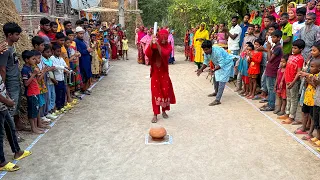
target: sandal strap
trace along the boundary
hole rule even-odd
[[[6,169],[13,169],[15,167],[13,166],[17,166],[11,162],[9,162],[3,167]]]
[[[18,167],[15,168],[16,165],[11,162],[8,162],[6,165],[0,168],[1,171],[6,171],[10,172],[15,171],[21,169]]]

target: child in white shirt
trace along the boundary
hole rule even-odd
[[[56,98],[56,102],[55,100],[57,110],[62,111],[64,112],[65,110],[63,107],[65,106],[66,94],[66,88],[64,76],[64,72],[70,72],[69,69],[69,68],[66,64],[63,58],[61,58],[61,46],[57,44],[54,44],[52,47],[53,52],[53,56],[50,57],[51,62],[52,60],[53,65],[55,68],[54,74],[56,82],[55,83],[55,88]]]

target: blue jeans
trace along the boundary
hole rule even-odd
[[[219,103],[221,99],[225,88],[226,82],[221,82],[215,81],[214,88],[216,93],[217,93],[216,97],[216,101],[219,101]]]
[[[11,115],[12,116],[19,115],[20,104],[21,96],[21,87],[20,82],[16,83],[14,83],[6,82],[6,86],[7,92],[12,100],[16,103],[15,104],[13,108],[10,108],[9,112]]]
[[[275,108],[275,102],[276,96],[274,90],[275,83],[276,79],[276,77],[272,77],[266,76],[266,82],[268,93],[268,106],[272,108]]]
[[[268,93],[266,92],[268,92],[266,82],[265,68],[262,68],[263,72],[262,76],[261,77],[261,91]]]
[[[48,92],[48,100],[47,104],[48,108],[47,107],[48,111],[49,111],[53,110],[55,106],[55,98],[56,100],[55,88],[54,84],[51,84],[47,86]]]
[[[5,159],[3,147],[3,143],[4,131],[5,130],[7,138],[11,147],[12,152],[15,153],[19,152],[20,150],[20,148],[17,139],[15,127],[13,120],[8,110],[4,110],[6,111],[0,111],[0,163],[2,163],[6,161]]]

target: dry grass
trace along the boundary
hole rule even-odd
[[[1,0],[0,3],[0,41],[2,41],[4,40],[4,36],[2,28],[5,23],[10,22],[15,22],[19,24],[21,24],[21,18],[18,13],[16,9],[15,5],[12,0]],[[23,32],[19,41],[16,45],[16,47],[19,55],[22,51],[26,49],[31,49],[31,44],[29,39],[28,38],[27,34]]]
[[[15,22],[19,24],[21,24],[21,18],[18,13],[16,9],[15,5],[12,0],[1,0],[0,3],[0,42],[1,42],[5,39],[3,31],[3,25],[8,22]],[[31,43],[26,33],[23,32],[20,39],[16,45],[17,52],[19,57],[24,50],[32,48]],[[27,106],[26,100],[24,96],[22,98],[20,112],[21,110],[21,117],[24,122],[27,122],[26,108]],[[22,62],[22,60],[20,57],[20,62]],[[24,63],[20,63],[21,66]],[[22,89],[22,92],[24,92],[24,89]]]

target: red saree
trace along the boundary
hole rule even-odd
[[[168,60],[170,56],[172,49],[171,45],[167,43],[165,44],[161,44],[161,34],[164,34],[164,36],[168,37],[168,31],[162,29],[159,33],[158,43],[160,44],[161,54],[159,53],[158,48],[156,44],[152,44],[146,49],[145,53],[148,57],[150,61],[151,69],[150,68],[151,86],[152,104],[154,115],[160,114],[160,107],[162,107],[162,112],[170,110],[170,104],[175,104],[176,101],[171,80],[169,76],[169,71]]]
[[[111,59],[114,60],[118,59],[118,53],[117,55],[118,51],[117,53],[118,49],[117,51],[117,46],[114,40],[109,41],[111,42],[111,48],[112,52],[111,55]]]
[[[189,44],[190,38],[189,37],[189,33],[186,33],[184,40],[185,46],[185,57],[188,58],[190,57],[190,48]]]
[[[119,56],[122,56],[122,52],[123,54],[122,49],[122,44],[123,46],[122,41],[124,35],[123,31],[119,30],[121,31],[118,31],[118,33],[120,44],[120,48],[118,50]]]
[[[142,38],[146,35],[143,30],[140,30],[138,33],[137,47],[138,53],[138,60],[137,60],[139,64],[143,64],[145,63],[144,56],[145,56],[142,46],[140,42]]]

